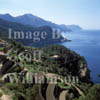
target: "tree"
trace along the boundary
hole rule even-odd
[[[89,90],[87,95],[84,97],[80,97],[79,100],[100,100],[100,84],[95,84],[97,85],[92,86]]]

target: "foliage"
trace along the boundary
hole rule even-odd
[[[19,84],[15,84],[7,83],[6,86],[9,90],[13,92],[14,94],[12,98],[14,99],[12,100],[35,100],[35,98],[37,95],[39,91],[38,92],[39,88],[38,90],[38,85],[28,86],[30,85]]]
[[[85,97],[81,97],[77,100],[100,100],[100,84],[96,84],[94,85],[89,89],[88,93]]]
[[[49,46],[42,48],[44,53],[46,54],[42,55],[45,57],[42,58],[43,64],[43,66],[48,69],[48,72],[51,73],[55,73],[61,75],[65,77],[69,75],[75,76],[79,76],[80,80],[82,81],[86,81],[86,83],[89,79],[90,78],[89,73],[89,69],[87,67],[87,63],[85,59],[73,51],[68,49],[68,48],[65,47],[60,45],[52,45],[54,46]],[[85,76],[84,80],[81,78],[80,71],[81,68],[80,67],[82,63],[83,67],[82,65],[84,71],[84,67],[85,68],[87,69],[86,78]],[[59,56],[57,58],[53,58],[54,54],[55,55]]]
[[[1,98],[3,94],[0,92],[0,96]]]

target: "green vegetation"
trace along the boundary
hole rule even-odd
[[[12,90],[13,95],[12,99],[15,100],[35,100],[36,95],[37,96],[39,88],[38,89],[38,85],[31,86],[26,84],[27,85],[21,84],[14,84],[8,83],[5,85],[11,92]]]
[[[2,47],[0,47],[0,51],[3,51],[5,49]]]
[[[0,99],[3,95],[4,94],[0,92]]]
[[[3,86],[2,90],[7,96],[9,93],[9,91],[4,87]]]
[[[1,78],[4,76],[6,77],[6,83],[0,82],[0,88],[2,88],[3,92],[6,94],[12,93],[12,99],[15,100],[38,100],[41,98],[35,99],[40,95],[44,97],[42,98],[46,98],[46,92],[49,84],[47,83],[42,84],[28,83],[23,83],[22,85],[21,80],[17,85],[17,83],[12,84],[8,82],[9,80],[6,75],[9,73],[12,74],[10,73],[16,74],[16,78],[20,76],[24,76],[25,77],[31,70],[32,78],[34,78],[34,73],[38,73],[41,77],[42,74],[45,78],[45,81],[48,81],[47,74],[52,76],[53,75],[58,75],[62,77],[61,80],[65,81],[64,80],[64,78],[67,78],[67,76],[78,76],[79,78],[79,83],[72,84],[72,83],[59,82],[56,84],[56,88],[54,89],[54,94],[57,100],[58,94],[60,95],[61,92],[65,90],[68,90],[68,92],[67,96],[68,100],[99,100],[100,98],[99,94],[100,92],[100,85],[95,85],[91,84],[90,75],[89,69],[88,69],[86,60],[82,57],[73,51],[68,49],[63,46],[59,45],[55,45],[42,48],[37,48],[25,47],[21,44],[14,42],[12,42],[7,45],[9,46],[5,47],[6,52],[7,51],[11,50],[9,54],[9,60],[5,57],[0,56],[0,63],[4,64],[3,65],[0,70]],[[26,61],[26,59],[24,55],[20,60],[17,55],[25,51],[33,52],[36,50],[42,50],[43,52],[43,54],[41,56],[41,61],[37,61],[33,59],[35,57],[32,57],[32,60],[30,61]],[[85,74],[82,77],[82,73],[79,72],[84,71]],[[38,91],[41,87],[42,91]],[[56,92],[55,94],[55,89],[58,89],[57,90]],[[23,77],[20,77],[20,81]],[[84,69],[87,69],[85,72]],[[4,72],[2,75],[1,72]],[[45,74],[44,76],[44,72],[46,72]]]
[[[66,89],[70,89],[71,87],[71,85],[68,86],[63,83],[58,83],[58,86],[61,88]]]
[[[80,97],[79,100],[100,100],[100,84],[97,84],[95,85],[90,88],[89,89],[87,95],[84,97]]]
[[[46,69],[47,67],[47,72],[51,73],[55,73],[57,74],[65,77],[69,75],[74,76],[79,76],[80,80],[83,81],[86,81],[87,83],[90,79],[89,72],[90,74],[88,67],[87,68],[87,63],[84,58],[77,54],[73,51],[72,51],[67,48],[63,46],[57,45],[53,45],[55,46],[51,46],[45,47],[42,49],[45,54],[42,56],[44,56],[42,60],[43,61],[43,65]],[[87,70],[87,72],[85,72],[87,74],[84,76],[84,80],[83,79],[83,77],[80,73],[80,69],[81,69],[84,71],[85,67]],[[57,58],[53,58],[51,57],[55,55],[59,56]],[[82,68],[79,67],[81,67],[81,66],[82,63]]]
[[[12,40],[16,40],[16,41],[24,44],[24,45],[28,45],[33,44],[33,46],[38,47],[44,46],[48,44],[53,43],[61,42],[61,39],[63,39],[63,37],[60,38],[55,40],[53,39],[52,38],[52,31],[51,27],[47,26],[39,27],[34,27],[21,24],[13,22],[11,22],[4,20],[0,19],[0,38],[5,39],[3,40],[11,41],[11,40],[7,38],[9,37],[8,34],[8,30],[9,28],[12,29],[12,32],[17,31],[22,32],[22,31],[26,34],[24,34],[24,39],[19,40],[21,39],[13,39],[14,37],[12,34]],[[40,42],[41,41],[37,42],[34,42],[34,38],[35,37],[36,38],[38,37],[37,36],[33,35],[32,36],[33,39],[26,39],[25,37],[27,37],[26,32],[30,32],[29,31],[33,33],[39,31],[40,32],[40,36],[39,34],[38,38],[42,41]],[[42,31],[43,33],[45,31],[47,34],[46,39],[41,38]]]

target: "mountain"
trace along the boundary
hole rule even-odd
[[[60,24],[60,27],[66,30],[67,27],[70,31],[71,30],[75,31],[82,30],[82,29],[80,26],[76,25],[66,25],[62,24],[61,26]]]
[[[25,25],[30,25],[34,27],[48,26],[50,26],[52,28],[60,29],[60,30],[65,32],[68,31],[66,32],[74,31],[75,27],[75,26],[78,27],[80,26],[75,25],[74,24],[74,28],[72,24],[72,26],[70,25],[71,26],[63,25],[59,25],[51,22],[43,19],[39,17],[35,16],[31,14],[25,14],[20,16],[14,17],[9,14],[0,14],[0,18],[5,20],[13,22],[17,22]]]
[[[60,35],[59,39],[53,39],[52,36],[53,38],[53,33],[52,28],[48,26],[34,27],[26,25],[21,24],[16,22],[11,22],[6,20],[0,19],[0,38],[3,37],[1,38],[10,40],[8,39],[9,35],[8,36],[9,32],[8,30],[9,28],[12,29],[11,35],[11,39],[18,41],[24,44],[25,45],[30,45],[40,47],[38,46],[43,46],[49,44],[57,43],[62,41],[63,40],[65,39],[61,36]],[[45,31],[46,33],[46,38],[44,39],[45,38],[41,38],[43,37],[43,33],[41,33]],[[19,37],[21,38],[15,39],[14,36],[15,38],[14,33],[14,32],[18,32],[16,34],[18,35],[15,37]],[[38,35],[34,34],[34,32],[39,32],[39,33]],[[31,32],[31,37],[29,33],[29,32]],[[9,17],[4,17],[7,18]],[[22,37],[23,35],[23,39]],[[38,40],[40,41],[37,41]]]
[[[15,20],[14,17],[13,18],[10,14],[6,13],[8,14],[0,14],[0,18],[5,20],[13,22]]]
[[[63,46],[59,45],[50,46],[42,48],[36,48],[28,47],[21,45],[17,43],[8,43],[0,47],[0,48],[4,49],[1,51],[0,58],[0,97],[5,99],[1,100],[100,100],[100,91],[100,84],[99,87],[95,87],[91,92],[90,89],[93,85],[91,82],[90,73],[87,63],[84,57],[82,57],[78,54],[73,51],[68,49]],[[80,97],[85,98],[85,95],[86,97],[88,92],[89,96],[87,99],[79,99]],[[34,55],[35,51],[42,51],[41,53]],[[94,99],[89,99],[90,97]],[[96,96],[94,97],[93,93]],[[96,97],[98,98],[96,99],[94,98]],[[40,58],[37,57],[40,56]]]

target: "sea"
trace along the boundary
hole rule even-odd
[[[63,33],[63,36],[70,40],[71,40],[71,42],[67,42],[61,43],[63,45],[68,48],[70,48],[70,49],[75,51],[82,56],[84,56],[88,64],[88,66],[91,72],[91,78],[94,83],[100,83],[100,30],[83,30],[79,31],[71,32]]]

